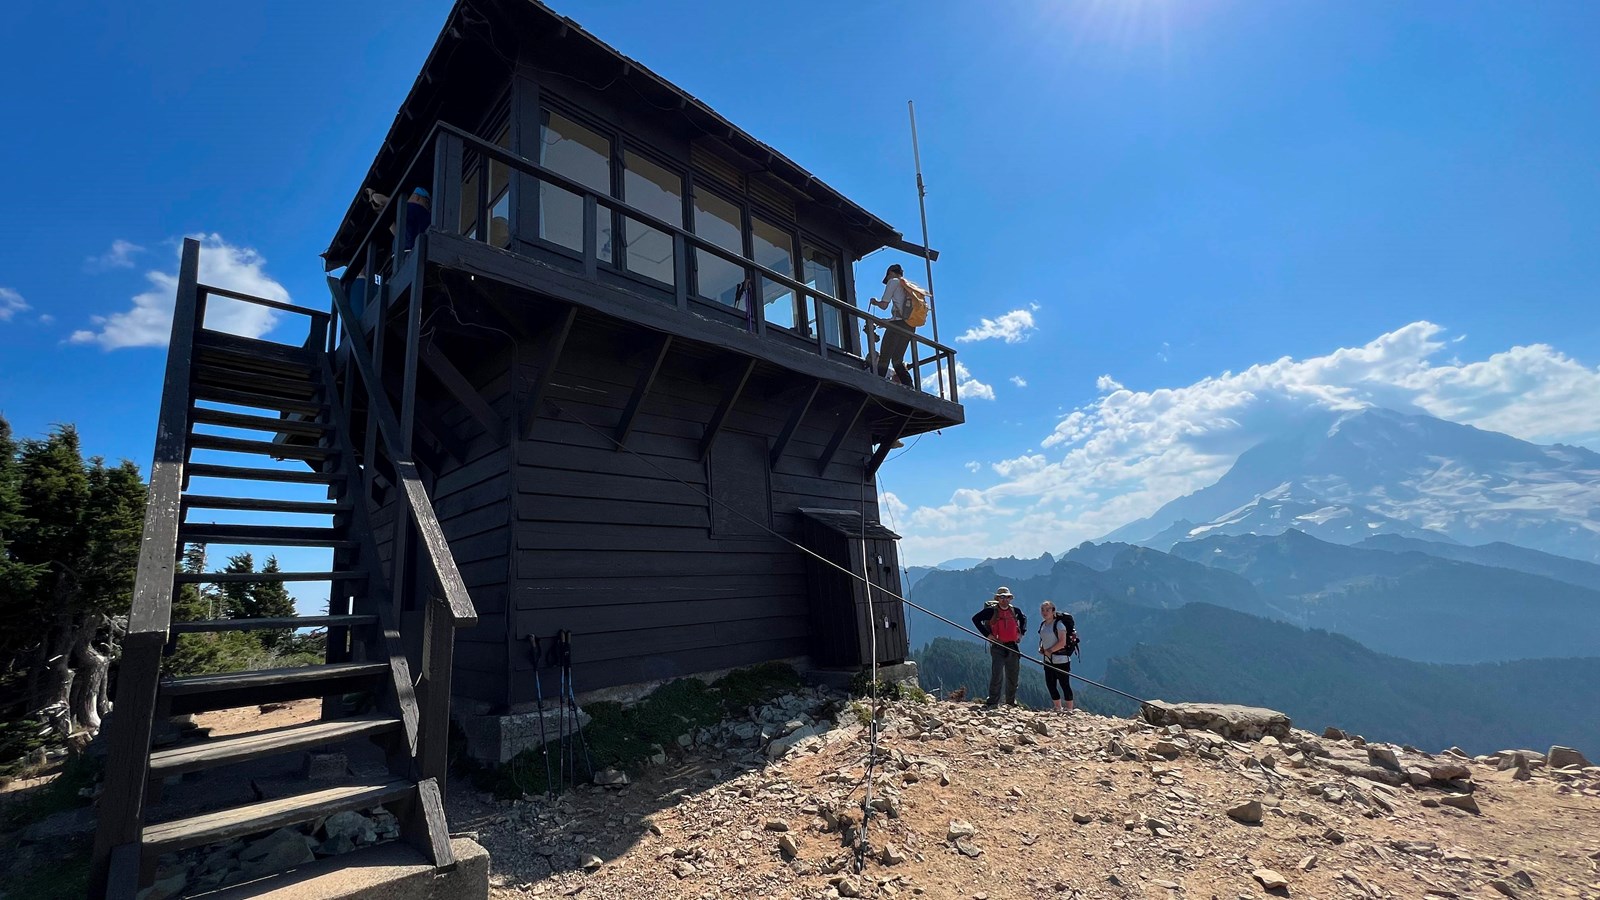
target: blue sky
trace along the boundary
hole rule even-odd
[[[968,425],[923,439],[882,473],[909,560],[1065,549],[1215,479],[1237,453],[1299,410],[1374,402],[1411,407],[1537,440],[1600,444],[1600,55],[1600,6],[1584,3],[1265,3],[1129,0],[974,3],[811,2],[803,9],[727,1],[677,4],[612,0],[557,3],[555,8],[688,90],[913,236],[918,226],[904,101],[918,101],[933,243],[946,254],[936,270],[941,336],[958,344],[971,377],[994,392],[968,387]],[[324,3],[291,0],[265,5],[11,3],[0,15],[0,120],[8,123],[0,154],[12,208],[0,246],[0,409],[23,435],[75,421],[91,451],[148,464],[164,355],[160,348],[122,345],[158,332],[179,236],[206,233],[234,283],[323,305],[318,258],[449,9],[443,0]],[[863,275],[881,271],[887,252],[862,264]]]

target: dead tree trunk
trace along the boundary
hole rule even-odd
[[[107,689],[110,655],[101,653],[94,645],[94,640],[104,622],[104,617],[96,615],[83,617],[86,621],[80,621],[74,631],[70,660],[73,672],[69,689],[69,699],[74,731],[83,730],[91,736],[99,730],[102,716],[108,709]]]

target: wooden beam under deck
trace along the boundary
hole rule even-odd
[[[540,414],[544,399],[577,316],[578,307],[569,305],[565,312],[547,332],[538,373],[528,393],[528,398],[524,407],[521,434],[524,440],[531,438],[534,426]]]
[[[702,462],[708,458],[713,446],[727,419],[743,392],[757,365],[757,360],[751,358],[744,363],[741,371],[737,373],[737,378],[730,381],[730,389],[723,397],[711,419],[707,424],[700,445],[699,458]]]
[[[673,340],[672,335],[660,335],[655,350],[647,364],[641,372],[616,428],[615,437],[619,451],[625,447],[628,436],[631,431],[638,412],[650,390],[671,347]]]
[[[455,367],[438,347],[430,342],[422,350],[421,358],[424,365],[435,378],[450,392],[497,443],[503,440],[503,426],[500,418],[466,377]]]
[[[817,472],[819,476],[823,474],[846,439],[870,401],[869,397],[863,395],[852,407],[846,407],[847,416],[841,416],[839,425],[817,462]]]
[[[770,462],[772,468],[776,468],[794,434],[798,429],[822,385],[821,380],[814,380],[808,389],[803,391],[800,399],[796,404],[772,448]]]

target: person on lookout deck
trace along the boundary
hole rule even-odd
[[[1007,705],[1015,705],[1020,664],[1019,643],[1027,629],[1025,616],[1013,603],[1013,595],[1007,586],[997,588],[993,599],[971,618],[975,628],[990,641],[991,671],[988,696],[985,705],[988,709],[997,707],[1003,699]]]
[[[911,312],[910,290],[919,290],[905,281],[902,265],[894,264],[887,268],[883,281],[885,288],[881,299],[873,298],[869,300],[869,305],[890,311],[891,319],[879,347],[876,372],[880,376],[885,375],[890,365],[894,366],[896,383],[908,386],[913,385],[913,379],[904,362],[904,356],[912,338],[915,328],[904,321]]]

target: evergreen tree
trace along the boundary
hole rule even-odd
[[[265,664],[262,646],[256,635],[248,632],[208,632],[180,635],[175,651],[164,660],[163,669],[169,675],[194,675],[258,668]],[[223,617],[226,601],[216,585],[182,584],[174,595],[173,621],[195,621]],[[180,566],[185,573],[198,574],[207,572],[207,547],[203,544],[191,544],[185,548]]]
[[[45,440],[24,440],[13,458],[8,427],[0,451],[9,461],[0,470],[0,505],[11,507],[2,514],[9,524],[4,547],[9,575],[0,580],[0,649],[12,678],[10,705],[23,704],[25,714],[45,710],[57,724],[94,731],[108,706],[106,691],[108,668],[131,596],[144,509],[144,484],[131,462],[112,468],[97,459],[85,464],[78,435],[72,426],[58,426]],[[18,565],[31,569],[33,577],[15,577]]]
[[[231,618],[250,618],[256,616],[254,597],[254,584],[247,582],[229,582],[217,586],[221,602],[220,616]],[[255,570],[252,553],[242,552],[229,557],[227,565],[221,571],[226,574],[253,574]]]
[[[287,591],[284,582],[277,580],[265,580],[252,583],[252,603],[257,615],[267,617],[292,617],[297,615],[293,597]],[[293,632],[288,629],[261,632],[261,644],[269,650],[279,649]],[[275,555],[269,557],[262,570],[262,574],[276,574],[282,571]]]

